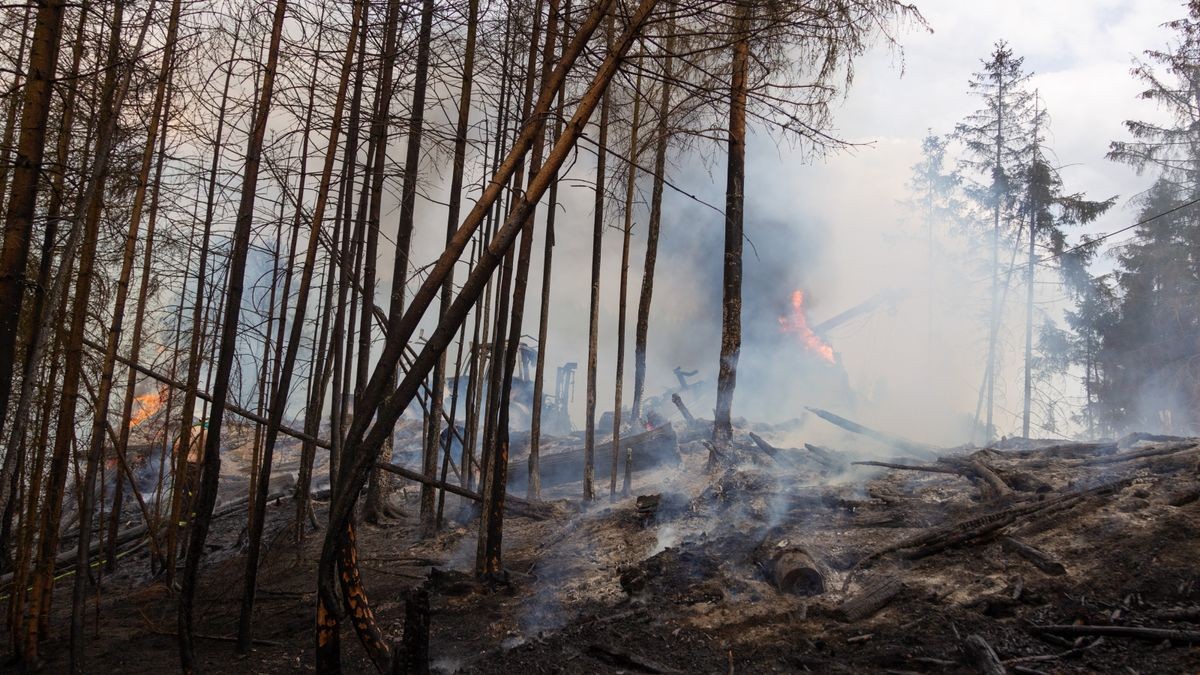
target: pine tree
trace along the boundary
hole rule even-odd
[[[1016,57],[1005,41],[998,41],[989,59],[983,61],[981,70],[973,74],[968,85],[970,91],[982,100],[983,106],[956,126],[955,137],[965,146],[964,173],[982,175],[983,180],[968,185],[967,193],[977,204],[991,212],[991,282],[987,357],[985,369],[985,440],[990,441],[993,431],[996,357],[1000,318],[1001,286],[1000,247],[1017,227],[1018,209],[1024,189],[1023,182],[1030,155],[1030,138],[1038,116],[1033,105],[1033,94],[1026,88],[1031,74],[1024,69],[1024,58]]]

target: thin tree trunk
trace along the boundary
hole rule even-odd
[[[598,134],[596,176],[593,205],[594,213],[591,264],[591,285],[589,311],[588,353],[587,362],[584,452],[583,501],[594,500],[594,479],[597,384],[599,313],[603,233],[605,225],[604,220],[607,148],[610,105],[610,96],[606,89],[601,106]],[[612,19],[610,14],[605,34],[611,39]]]
[[[424,313],[447,273],[498,194],[499,189],[536,138],[565,72],[569,70],[611,3],[601,1],[584,22],[566,55],[560,60],[526,127],[455,237],[454,246],[443,253],[415,297],[413,303],[388,334],[383,358],[376,368],[363,398],[365,412],[357,416],[346,446],[346,465],[332,496],[330,518],[319,565],[317,623],[318,669],[326,673],[339,667],[337,633],[339,621],[331,609],[336,607],[333,592],[335,561],[340,561],[344,573],[357,562],[349,530],[352,506],[364,484],[368,470],[401,411],[411,402],[425,376],[430,372],[439,353],[449,344],[521,227],[523,214],[542,197],[554,173],[562,166],[612,78],[620,62],[657,1],[644,0],[631,17],[627,31],[608,54],[581,101],[563,137],[555,145],[542,169],[538,172],[474,270],[448,312],[408,370],[398,389],[383,403],[381,387],[392,372],[417,319]],[[373,641],[375,624],[363,594],[352,608],[360,639]],[[390,650],[369,649],[374,663],[382,670],[390,666]],[[366,422],[377,409],[379,417],[366,436]]]
[[[135,366],[128,368],[121,418],[121,427],[115,452],[123,461],[127,454],[131,425],[132,406],[137,379],[136,365],[140,359],[147,303],[149,296],[151,271],[154,249],[156,224],[158,211],[162,177],[167,147],[167,126],[170,122],[172,82],[168,72],[166,94],[162,117],[163,130],[158,134],[159,147],[156,161],[142,262],[141,276],[129,359]],[[118,474],[108,534],[109,548],[105,557],[109,571],[115,570],[117,565],[116,537],[119,529],[123,491],[122,486],[122,474]],[[153,528],[156,524],[148,521],[147,526]],[[138,486],[133,485],[135,492]]]
[[[544,239],[543,262],[538,337],[538,350],[536,359],[531,417],[530,451],[527,469],[528,474],[527,495],[529,499],[540,499],[540,454],[541,424],[544,396],[545,365],[547,349],[551,283],[553,266],[553,251],[555,244],[555,227],[558,198],[558,179],[557,174],[550,183]],[[565,102],[565,90],[559,89],[554,117],[555,121],[551,142],[556,144],[562,132],[562,121]],[[562,52],[566,50],[568,36],[569,22],[562,20]],[[564,3],[562,14],[566,18],[570,13],[570,0]]]
[[[342,64],[326,154],[313,212],[308,244],[302,270],[288,344],[283,359],[279,377],[271,396],[271,409],[254,501],[254,517],[249,529],[245,579],[238,629],[238,649],[243,652],[249,649],[251,642],[251,628],[259,558],[274,450],[286,405],[303,331],[309,293],[316,264],[316,254],[330,189],[345,101],[359,30],[365,30],[365,0],[359,0],[354,6],[349,37]],[[229,299],[221,356],[224,360],[226,346],[231,351],[236,348],[236,332],[229,332],[231,323],[236,329],[237,315],[233,300]],[[231,272],[230,297],[236,292],[240,303],[241,279],[233,283],[233,273],[240,277],[245,272],[234,267]],[[250,210],[244,215],[247,243],[253,205],[251,200]],[[278,38],[273,35],[271,60],[277,58]],[[220,415],[218,403],[223,401],[214,391],[214,415]],[[265,94],[260,106],[266,108],[271,102]],[[228,370],[222,372],[219,362],[218,377],[228,377]],[[218,447],[210,439],[207,444],[216,452]],[[267,74],[273,84],[273,67]],[[242,214],[239,213],[239,228],[242,224]],[[264,90],[271,87],[264,81]],[[245,266],[244,251],[241,266]],[[190,555],[188,565],[193,566]]]
[[[718,448],[727,448],[732,438],[731,410],[736,380],[736,372],[741,343],[741,297],[745,151],[745,137],[750,21],[753,6],[746,4],[740,8],[735,27],[737,40],[734,44],[730,96],[723,278],[722,328],[713,439]]]
[[[62,206],[65,200],[66,172],[74,126],[80,63],[84,49],[84,30],[87,24],[88,7],[85,3],[81,8],[75,36],[57,138],[55,160],[52,167],[50,198],[47,208],[37,283],[33,289],[29,331],[25,344],[21,384],[13,422],[10,427],[8,449],[0,473],[0,504],[9,504],[14,497],[17,477],[15,470],[16,462],[23,458],[25,428],[30,416],[33,392],[46,344],[51,336],[49,329],[54,323],[50,320],[58,305],[57,298],[64,294],[69,274],[61,274],[55,279],[50,293],[53,262]],[[88,150],[91,146],[90,122],[79,163],[81,175],[85,175],[89,162]],[[71,267],[68,254],[64,253],[61,269],[67,270]],[[0,550],[8,550],[8,538],[0,536]],[[6,515],[5,532],[9,528]],[[68,244],[67,252],[74,249]]]
[[[260,93],[247,150],[240,201],[233,238],[225,301],[225,313],[215,377],[212,408],[204,447],[203,468],[195,519],[192,525],[180,600],[178,633],[182,671],[190,674],[195,668],[192,638],[193,606],[199,566],[215,503],[220,467],[221,433],[237,339],[245,270],[256,196],[262,147],[271,106],[280,42],[287,0],[278,0],[274,13],[270,43]],[[180,453],[188,452],[185,444]],[[278,421],[270,427],[277,429]]]
[[[113,385],[117,352],[119,348],[141,221],[166,93],[167,81],[173,57],[182,0],[173,0],[170,12],[161,65],[135,192],[129,229],[126,233],[112,319],[108,330],[107,341],[93,413],[90,443],[87,454],[80,514],[80,525],[73,590],[70,646],[73,669],[80,672],[84,667],[83,640],[84,603],[89,578],[88,569],[95,495],[96,472],[104,450],[108,412]],[[153,10],[152,4],[147,17],[147,23]]]
[[[452,174],[449,192],[446,237],[446,247],[450,246],[460,217],[465,167],[465,159],[471,112],[479,1],[469,0],[468,5],[466,34],[452,165]],[[464,335],[460,331],[458,357],[455,370],[455,386],[449,419],[451,432],[448,436],[440,479],[445,482],[453,440],[453,428],[455,424],[462,350]],[[434,369],[434,390],[430,405],[434,410],[442,408],[446,363],[444,354]],[[442,286],[439,310],[439,317],[444,316],[452,300],[454,272],[451,268]],[[429,441],[433,446],[432,452],[436,453],[440,448],[440,434],[436,431],[439,421],[435,418],[432,431],[429,436]],[[435,529],[440,527],[445,491],[439,493]],[[471,469],[464,463],[461,470],[465,473]],[[365,370],[361,377],[365,382]]]
[[[503,576],[502,559],[503,511],[507,485],[507,467],[509,454],[510,400],[515,367],[519,354],[536,213],[536,201],[523,216],[516,272],[508,345],[505,355],[495,451],[491,459],[491,470],[483,484],[483,501],[479,535],[482,542],[483,561],[482,571],[485,578],[498,579]],[[540,32],[541,11],[543,3],[539,0],[534,9],[532,37],[527,67],[526,88],[521,118],[527,119],[533,96],[533,85],[537,53],[537,42]],[[547,27],[543,50],[543,68],[540,79],[543,87],[548,78],[556,40],[558,0],[550,0]],[[545,146],[545,126],[543,125],[530,154],[529,171],[531,181],[541,168]],[[476,565],[477,571],[482,567],[477,559]],[[517,180],[522,178],[518,171]]]
[[[637,176],[637,163],[640,149],[638,144],[641,108],[642,60],[640,56],[637,62],[633,108],[630,131],[630,141],[628,171],[625,189],[624,217],[618,305],[618,328],[612,444],[610,480],[610,498],[615,501],[619,460],[621,452],[620,443],[622,427],[622,402],[625,350],[628,276],[630,243],[633,221],[633,202]],[[631,486],[626,481],[622,490],[627,494]]]
[[[180,481],[184,474],[187,456],[192,445],[192,435],[202,358],[201,351],[205,333],[204,319],[207,309],[205,290],[209,275],[208,264],[218,185],[217,181],[223,147],[223,138],[232,72],[232,61],[236,57],[238,46],[238,32],[235,30],[230,53],[230,64],[226,70],[218,115],[211,162],[207,179],[205,213],[197,268],[195,297],[193,303],[191,334],[187,363],[186,388],[181,406],[179,439],[172,461],[173,485],[166,540],[167,557],[166,570],[168,583],[173,583],[176,571],[180,514],[182,503],[182,485]],[[171,448],[169,437],[165,442]]]
[[[663,73],[660,87],[656,126],[656,146],[645,256],[635,331],[634,364],[634,391],[631,409],[631,422],[638,425],[642,418],[642,401],[645,389],[646,365],[649,323],[662,214],[662,206],[666,166],[666,157],[670,136],[669,126],[673,78],[672,63],[675,41],[674,18],[676,9],[672,6],[665,29],[667,36],[664,50]]]

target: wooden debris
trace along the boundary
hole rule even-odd
[[[845,471],[847,464],[841,453],[833,450],[828,449],[809,443],[805,443],[804,447],[818,463],[822,464],[830,470],[839,473]]]
[[[1179,630],[1175,629],[1132,626],[1074,625],[1045,625],[1031,627],[1034,631],[1065,637],[1075,637],[1098,636],[1147,640],[1157,642],[1168,641],[1179,644],[1195,645],[1200,644],[1200,631]]]
[[[1066,574],[1066,568],[1055,558],[1043,550],[1021,541],[1012,537],[1004,537],[999,541],[1005,549],[1016,553],[1030,562],[1047,574],[1054,576],[1060,576]]]
[[[397,675],[402,673],[422,675],[430,672],[429,644],[430,630],[430,617],[429,592],[423,588],[418,588],[410,594],[405,603],[405,620],[402,639],[399,649],[394,650],[395,656],[392,661],[393,673]]]
[[[939,449],[934,446],[916,442],[894,435],[877,431],[827,411],[818,408],[806,407],[807,410],[827,421],[848,431],[863,435],[905,452],[929,459],[935,458],[939,453]]]
[[[879,467],[901,470],[908,470],[922,472],[943,473],[953,475],[962,475],[962,471],[958,469],[946,466],[913,464],[868,460],[851,462],[853,465]]]
[[[528,500],[509,493],[505,497],[505,510],[512,515],[524,516],[536,519],[549,519],[561,515],[561,509],[554,503]],[[384,462],[377,462],[377,468],[399,475],[410,480],[435,487],[476,502],[482,502],[482,497],[478,494],[453,484],[426,477],[418,472],[395,464]]]
[[[637,518],[644,523],[653,518],[657,512],[661,501],[661,494],[654,494],[652,495],[642,495],[637,497],[635,503]]]
[[[686,406],[682,399],[678,393],[673,393],[671,399],[683,417],[686,423],[690,427],[697,426],[697,421]]]
[[[987,675],[1003,675],[1007,674],[1007,669],[992,646],[981,636],[973,634],[967,637],[964,643],[964,648],[976,670]]]
[[[866,585],[861,593],[843,602],[833,611],[834,617],[843,622],[854,623],[870,617],[887,605],[897,595],[904,589],[903,583],[895,575],[889,575],[873,583]]]
[[[782,456],[782,453],[755,433],[751,432],[748,434],[756,446],[775,461],[779,465],[786,468],[791,468],[795,466],[794,462]]]

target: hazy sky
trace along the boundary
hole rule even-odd
[[[1033,0],[973,2],[934,0],[916,2],[933,32],[914,27],[900,34],[902,53],[877,48],[857,63],[855,80],[835,118],[836,132],[845,139],[870,145],[814,161],[760,133],[750,142],[747,188],[747,229],[750,239],[796,246],[797,273],[811,296],[814,323],[888,288],[909,288],[920,297],[927,266],[922,244],[904,236],[914,223],[900,204],[927,129],[943,135],[981,103],[967,92],[967,81],[1000,38],[1007,41],[1029,70],[1051,119],[1047,145],[1054,151],[1069,191],[1082,191],[1097,199],[1120,195],[1118,206],[1087,229],[1103,233],[1130,224],[1133,213],[1127,200],[1147,186],[1150,179],[1104,158],[1110,140],[1125,137],[1122,120],[1156,118],[1162,113],[1137,96],[1142,86],[1129,75],[1133,60],[1146,49],[1164,47],[1171,35],[1161,24],[1184,14],[1182,3],[1156,0]],[[928,341],[926,300],[915,296],[892,312],[868,318],[831,335],[860,399],[879,403],[861,414],[950,442],[949,417],[973,411],[982,375],[983,323],[970,314],[986,301],[987,283],[942,276],[939,281],[937,340]],[[1019,430],[1023,290],[1015,283],[1008,304],[1013,327],[998,380],[996,423],[1004,434]],[[1058,316],[1062,292],[1051,273],[1037,286],[1038,318]],[[694,182],[719,202],[722,166],[716,166],[716,183],[694,171]],[[800,387],[802,400],[821,400],[820,383]],[[943,422],[931,422],[925,412],[933,407],[947,415]],[[747,249],[747,268],[755,266],[754,253]],[[754,382],[747,382],[746,393],[752,397]],[[1064,401],[1078,392],[1062,391]]]

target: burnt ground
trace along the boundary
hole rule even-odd
[[[1010,672],[1197,672],[1200,663],[1200,551],[1200,447],[1192,440],[1067,445],[1021,441],[986,450],[964,449],[913,462],[938,471],[851,466],[848,461],[889,454],[878,447],[826,454],[786,449],[786,434],[758,427],[767,442],[780,445],[773,460],[741,435],[738,450],[711,468],[707,450],[681,430],[681,463],[634,475],[633,495],[609,501],[607,484],[597,487],[603,497],[583,512],[564,501],[552,518],[509,517],[505,525],[505,561],[510,583],[489,589],[471,581],[476,526],[469,510],[448,497],[446,530],[430,541],[416,539],[416,490],[409,484],[396,496],[406,515],[386,527],[361,525],[358,538],[363,572],[379,623],[392,639],[402,634],[405,592],[422,584],[431,591],[431,655],[434,672],[498,673],[813,672],[972,672],[981,668],[967,641],[983,638]],[[292,673],[313,670],[314,571],[321,533],[310,531],[302,545],[293,540],[293,503],[282,498],[271,505],[256,614],[256,646],[250,655],[238,656],[233,644],[243,573],[244,512],[217,520],[203,569],[197,606],[198,664],[204,672]],[[89,620],[89,672],[158,673],[177,668],[174,596],[162,582],[148,579],[146,548],[127,554],[98,597],[100,622]],[[1049,635],[1041,626],[1070,625],[1178,628],[1176,639]],[[801,550],[820,579],[806,578],[798,593],[781,591],[774,575],[780,556]],[[48,673],[65,669],[67,580],[61,581],[54,631],[46,647]],[[881,609],[862,617],[846,617],[847,602],[878,588],[891,588]],[[374,672],[349,628],[343,626],[343,661],[348,672]],[[1041,567],[1017,552],[1004,538],[1012,537],[1045,553]],[[638,513],[634,494],[661,494],[656,513]],[[581,487],[577,482],[546,490],[547,499],[574,499]]]

